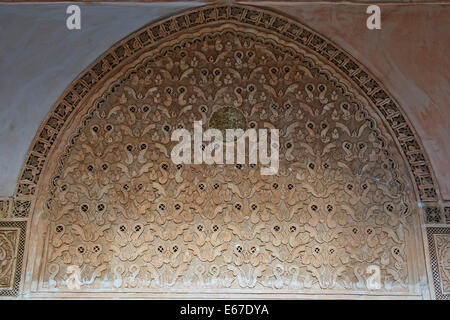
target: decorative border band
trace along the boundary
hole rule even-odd
[[[18,242],[15,248],[14,257],[14,261],[12,266],[11,277],[11,284],[7,287],[0,287],[0,297],[15,297],[19,295],[20,289],[20,285],[22,274],[22,269],[24,262],[24,256],[26,235],[27,221],[0,221],[0,233],[3,231],[9,231],[14,229],[18,229],[19,233],[18,237],[16,241]]]

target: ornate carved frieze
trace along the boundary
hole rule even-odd
[[[10,209],[12,206],[12,200],[10,199],[0,199],[0,219],[2,219],[6,218],[10,216]]]
[[[428,242],[434,286],[436,299],[443,300],[450,300],[450,228],[443,228],[429,227],[427,230]]]
[[[19,292],[19,288],[21,277],[21,273],[23,261],[26,232],[26,221],[0,221],[0,296],[17,296]]]

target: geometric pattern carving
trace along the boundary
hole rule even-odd
[[[187,30],[193,30],[199,26],[212,25],[216,23],[229,21],[244,27],[249,26],[257,29],[269,31],[284,39],[291,41],[304,48],[312,51],[341,70],[353,84],[360,88],[368,99],[375,105],[385,121],[389,125],[407,160],[421,201],[438,201],[437,191],[432,171],[422,146],[413,130],[395,102],[373,76],[352,57],[313,31],[295,21],[262,9],[237,5],[219,5],[202,7],[143,28],[116,45],[95,62],[91,67],[76,80],[57,103],[35,140],[28,154],[18,181],[15,193],[16,202],[13,214],[18,217],[24,217],[29,214],[32,200],[47,156],[54,142],[67,120],[88,93],[92,91],[103,78],[121,65],[123,61],[128,60],[142,50],[166,39],[171,36],[179,34]]]
[[[444,207],[444,211],[446,224],[450,224],[450,207]]]
[[[426,223],[429,224],[438,223],[442,223],[442,217],[440,207],[436,206],[428,206],[424,208],[425,218]]]
[[[23,261],[26,233],[26,221],[0,221],[0,296],[17,296],[19,292],[19,288],[21,277],[21,273]]]
[[[377,292],[387,294],[411,294],[413,255],[411,251],[411,208],[402,174],[398,169],[395,147],[368,103],[342,76],[308,53],[257,30],[248,28],[242,33],[238,25],[222,24],[187,32],[171,45],[164,43],[132,62],[91,98],[96,101],[82,110],[88,110],[66,146],[62,146],[57,168],[50,180],[46,216],[49,221],[40,290],[44,292],[60,292],[79,287],[83,290],[126,292],[137,290],[146,292],[209,291],[228,293],[243,290],[247,292],[320,293],[346,292],[355,294],[370,293],[368,268],[373,265],[381,271],[381,287]],[[206,126],[217,110],[230,106],[238,108],[251,128],[280,127],[280,170],[275,176],[260,176],[260,167],[246,164],[215,166],[173,165],[169,157],[174,143],[169,140],[172,130],[182,127],[192,131],[193,122],[201,119]]]
[[[437,300],[450,300],[450,228],[445,228],[429,227],[427,230],[428,243],[430,255],[430,259],[433,277],[435,295]]]

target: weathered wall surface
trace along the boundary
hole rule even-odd
[[[117,41],[144,25],[162,18],[202,4],[202,2],[174,2],[163,4],[148,4],[82,5],[82,30],[70,31],[65,28],[65,4],[40,5],[0,4],[0,114],[4,124],[0,128],[0,196],[12,195],[19,172],[30,144],[37,130],[58,98],[80,72]],[[450,20],[450,6],[430,4],[424,5],[380,5],[382,10],[382,29],[371,31],[365,27],[366,5],[344,4],[275,4],[265,1],[264,6],[290,15],[332,40],[351,54],[377,76],[403,108],[420,136],[432,163],[444,199],[450,199],[450,173],[447,169],[450,157],[449,132],[450,99],[449,76],[445,71],[450,69],[450,62],[446,57],[450,44],[450,33],[448,27]]]

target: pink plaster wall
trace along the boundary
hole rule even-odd
[[[450,172],[449,168],[450,156],[450,80],[450,5],[381,5],[381,30],[367,30],[366,21],[368,16],[365,12],[368,5],[354,4],[287,4],[262,3],[266,7],[284,13],[297,19],[334,42],[353,56],[364,65],[380,80],[399,103],[419,135],[432,163],[442,195],[445,200],[450,200]]]

